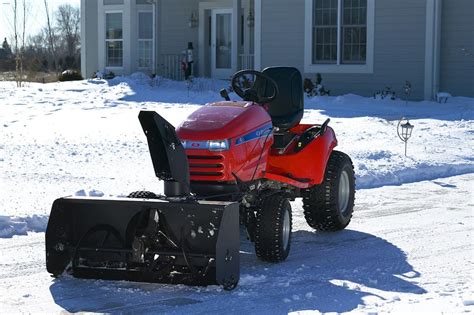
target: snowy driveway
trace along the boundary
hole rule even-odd
[[[316,310],[323,312],[346,312],[356,310],[364,312],[423,311],[432,313],[474,311],[474,284],[472,276],[474,251],[472,182],[474,175],[465,175],[440,180],[358,191],[355,217],[348,230],[333,234],[317,233],[311,231],[303,220],[300,202],[293,203],[295,218],[292,251],[287,261],[280,264],[262,263],[254,256],[252,245],[243,239],[241,258],[241,282],[233,292],[226,292],[215,286],[205,288],[121,282],[114,282],[74,279],[69,277],[53,280],[44,269],[44,233],[34,233],[27,236],[16,236],[12,239],[0,239],[0,308],[3,313],[54,313],[63,309],[70,312],[88,311],[92,312],[157,313],[207,313],[283,314],[291,311]]]
[[[300,201],[292,203],[294,218],[292,251],[286,262],[275,265],[256,260],[251,243],[242,239],[241,254],[241,282],[233,292],[225,292],[215,285],[207,288],[83,280],[66,277],[55,281],[45,272],[44,251],[44,232],[52,200],[67,195],[125,195],[132,191],[144,188],[157,191],[162,189],[154,176],[144,137],[136,117],[140,109],[156,110],[176,125],[199,105],[215,99],[219,83],[202,81],[189,91],[180,83],[164,82],[152,87],[139,80],[118,79],[110,86],[101,81],[42,85],[36,84],[17,90],[8,83],[0,82],[0,243],[0,313],[56,313],[62,311],[173,313],[254,313],[283,314],[291,311],[314,310],[318,312],[351,312],[423,311],[433,313],[474,311],[474,164],[472,148],[474,144],[474,99],[454,98],[443,104],[428,102],[379,101],[351,95],[306,100],[305,122],[322,122],[328,116],[338,136],[340,150],[347,152],[354,160],[358,186],[354,218],[347,230],[335,234],[315,233],[305,224]],[[394,128],[400,115],[409,116],[415,127],[409,146],[409,157],[403,157],[403,145],[398,139]]]

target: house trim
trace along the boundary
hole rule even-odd
[[[81,5],[80,3],[81,8],[80,17],[80,28],[81,34],[80,38],[81,50],[81,73],[83,77],[87,77],[88,76],[87,69],[87,62],[86,62],[89,57],[88,57],[86,52],[87,50],[87,42],[86,37],[87,31],[87,23],[86,4],[86,0],[81,0]]]
[[[366,64],[340,64],[340,43],[337,47],[337,64],[312,64],[312,52],[313,44],[312,40],[313,10],[313,0],[305,0],[305,11],[304,56],[304,69],[305,73],[316,73],[320,72],[325,73],[373,73],[374,55],[375,19],[375,0],[367,0],[367,37],[366,60]],[[338,17],[338,43],[341,35],[340,30],[341,21],[340,19],[341,15],[339,12]],[[342,0],[338,0],[338,8],[341,8]]]

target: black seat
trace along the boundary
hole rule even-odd
[[[303,116],[304,110],[304,101],[302,76],[298,69],[291,67],[270,67],[263,70],[262,72],[274,80],[278,86],[279,92],[278,96],[270,103],[269,110],[273,125],[281,130],[287,130],[299,124]],[[271,85],[268,82],[264,83],[257,79],[255,86],[259,89],[260,95],[272,95],[273,93]]]

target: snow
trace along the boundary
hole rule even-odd
[[[5,313],[109,312],[166,313],[272,313],[316,314],[332,312],[380,313],[393,312],[461,313],[474,311],[474,283],[473,279],[474,175],[474,99],[450,96],[447,103],[366,98],[355,95],[306,98],[303,122],[320,123],[329,117],[339,139],[338,149],[352,156],[357,176],[356,208],[353,220],[347,229],[339,233],[318,233],[311,230],[303,219],[301,201],[293,202],[293,234],[292,249],[288,260],[280,264],[263,263],[256,258],[252,244],[242,238],[241,255],[241,281],[233,292],[225,292],[218,286],[194,287],[74,279],[68,276],[53,281],[44,268],[44,234],[52,201],[59,196],[126,196],[129,192],[144,189],[161,192],[162,187],[155,177],[144,136],[137,118],[139,110],[155,110],[175,125],[201,105],[219,99],[218,90],[228,86],[227,82],[199,78],[192,85],[136,74],[107,81],[99,79],[48,84],[32,84],[17,90],[12,82],[0,82],[0,293],[0,310]],[[408,156],[404,157],[404,144],[398,139],[396,128],[400,117],[409,118],[414,127],[412,138],[408,142]]]

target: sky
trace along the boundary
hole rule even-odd
[[[45,9],[43,0],[25,0],[30,6],[29,14],[27,14],[27,29],[26,31],[27,35],[33,35],[39,32],[40,29],[47,24]],[[13,16],[12,12],[13,0],[0,0],[0,39],[2,43],[5,36],[10,43],[12,43],[10,39],[13,32],[11,21],[13,21]],[[52,13],[59,5],[68,3],[74,6],[80,7],[80,0],[48,0],[48,3],[51,17]],[[18,4],[24,1],[18,0]]]

